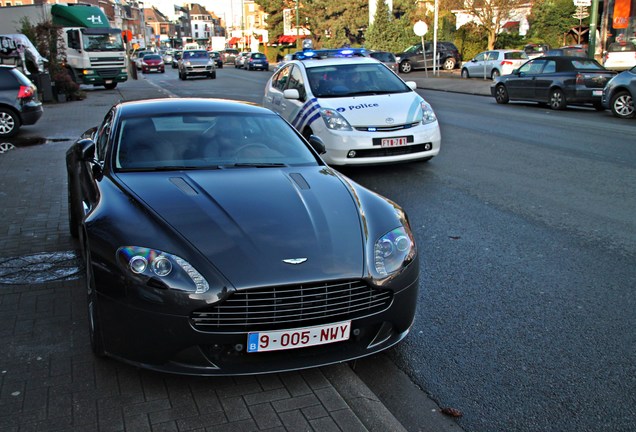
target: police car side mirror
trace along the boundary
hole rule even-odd
[[[413,81],[407,81],[406,84],[411,90],[416,90],[417,88],[417,83]]]
[[[300,95],[298,90],[296,89],[286,89],[285,91],[284,89],[283,95],[285,99],[291,99],[295,100],[300,99]]]
[[[326,153],[326,148],[322,140],[317,136],[312,134],[309,138],[309,142],[312,147],[317,153],[321,155]]]

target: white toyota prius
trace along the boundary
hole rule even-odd
[[[322,58],[317,51],[303,53],[299,59],[288,62],[271,77],[266,86],[263,105],[278,113],[307,138],[313,134],[322,139],[327,149],[323,157],[329,165],[371,165],[430,159],[439,153],[441,138],[439,125],[433,109],[415,90],[415,82],[405,82],[382,63],[369,57]]]

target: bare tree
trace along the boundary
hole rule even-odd
[[[456,4],[458,8],[474,16],[475,23],[483,27],[486,31],[488,35],[488,49],[494,49],[498,34],[500,33],[504,25],[514,16],[517,9],[529,7],[529,0],[459,0]]]

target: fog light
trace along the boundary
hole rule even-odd
[[[424,146],[425,151],[428,151],[432,149],[432,143],[426,143]]]
[[[347,155],[348,158],[354,158],[356,157],[356,153],[355,150],[350,150]]]

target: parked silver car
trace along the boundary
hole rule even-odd
[[[500,76],[509,74],[516,69],[529,60],[528,56],[523,50],[488,50],[480,53],[472,59],[462,65],[461,74],[462,78],[489,78],[494,79]]]

